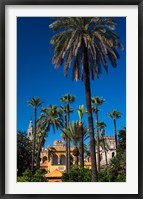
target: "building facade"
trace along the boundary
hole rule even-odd
[[[46,177],[49,178],[50,181],[55,181],[60,182],[60,179],[61,173],[65,171],[66,169],[66,147],[64,141],[60,140],[55,140],[52,146],[47,146],[49,147],[42,148],[40,156],[41,159],[40,164],[41,169],[45,169],[47,172]],[[100,163],[101,167],[103,167],[109,163],[111,159],[112,158],[116,155],[115,140],[113,136],[105,136],[104,139],[104,145],[101,145],[100,148]],[[89,156],[85,156],[84,163],[84,167],[87,168],[91,168],[91,157]],[[29,125],[28,132],[28,136],[31,141],[33,139],[32,128],[32,122],[31,120]],[[73,154],[74,148],[72,145],[70,148],[70,152],[72,161],[71,161],[74,166],[75,163],[75,158]]]

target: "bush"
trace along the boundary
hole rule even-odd
[[[104,168],[106,169],[101,169],[99,173],[98,174],[98,181],[101,182],[110,182],[111,180],[111,176],[109,174],[109,168]]]
[[[32,175],[31,171],[28,169],[26,170],[22,173],[22,175],[23,176],[17,177],[17,182],[47,182],[47,180],[45,176],[44,178],[45,171],[44,171],[40,169],[36,170],[34,175]]]
[[[62,180],[65,182],[91,182],[92,177],[91,176],[91,170],[87,168],[82,169],[77,166],[73,166],[68,173],[64,173],[62,177]]]

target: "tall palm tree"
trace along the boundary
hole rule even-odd
[[[100,135],[99,144],[102,148],[104,151],[105,156],[106,166],[108,165],[107,155],[107,151],[109,148],[109,147],[106,141],[105,140],[105,127],[107,126],[105,122],[101,121],[102,122],[98,122],[97,126],[100,130]]]
[[[99,143],[99,138],[98,125],[97,127],[98,121],[98,114],[99,110],[98,107],[103,104],[105,100],[104,99],[97,96],[94,97],[93,96],[91,100],[92,104],[93,108],[92,106],[93,113],[95,113],[96,120],[95,118],[96,124],[96,139],[97,147],[96,145],[97,149],[97,170],[100,171],[100,158]]]
[[[113,119],[114,125],[114,134],[115,144],[115,148],[117,148],[117,132],[116,123],[116,119],[119,119],[121,117],[121,113],[116,110],[112,110],[109,114],[108,112],[108,116],[112,119]]]
[[[52,61],[56,68],[63,64],[64,66],[64,75],[67,76],[69,68],[73,63],[73,80],[78,80],[82,77],[84,82],[86,98],[86,103],[88,116],[88,120],[90,136],[90,148],[92,163],[92,181],[98,181],[97,171],[96,164],[95,147],[94,130],[92,114],[91,100],[90,77],[93,79],[100,76],[101,70],[101,62],[102,64],[108,74],[108,64],[107,60],[108,58],[114,68],[117,64],[116,59],[120,57],[116,49],[118,48],[123,49],[122,45],[119,43],[118,39],[119,37],[113,32],[115,28],[116,22],[114,18],[108,17],[58,17],[48,26],[54,30],[57,34],[52,37],[51,41],[52,47],[54,50],[54,55]]]
[[[32,107],[34,110],[34,129],[33,144],[32,159],[32,165],[31,170],[33,174],[34,172],[34,166],[35,152],[35,146],[36,132],[36,127],[37,113],[37,108],[43,104],[41,103],[45,103],[38,97],[35,97],[31,98],[31,99],[27,101],[28,105]]]
[[[80,144],[79,149],[79,153],[80,167],[83,168],[84,168],[84,150],[83,135],[83,120],[82,122],[83,117],[86,112],[85,107],[84,109],[84,105],[80,105],[78,108],[79,123],[79,140]]]
[[[39,145],[37,154],[40,154],[41,148],[41,147],[43,144],[45,138],[50,129],[52,128],[55,134],[56,129],[60,129],[63,128],[63,119],[61,111],[56,105],[52,105],[51,107],[51,105],[47,107],[42,109],[42,112],[40,116],[37,121],[38,125],[39,126],[40,126],[43,131],[42,131],[43,133],[41,137],[40,143]]]
[[[73,112],[73,109],[70,108],[70,103],[73,103],[75,100],[75,96],[73,96],[69,94],[65,94],[64,96],[60,98],[60,102],[61,101],[65,103],[66,119],[67,119],[66,123],[67,127],[70,121],[70,113]],[[66,171],[67,173],[70,169],[70,162],[71,164],[70,157],[70,141],[68,137],[66,135]]]
[[[64,128],[67,128],[67,107],[65,106],[60,106],[61,110],[61,111],[64,115]],[[67,144],[68,140],[66,139],[68,139],[66,135],[65,134],[64,139],[66,143],[66,173],[68,173],[68,142]]]

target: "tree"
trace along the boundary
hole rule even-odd
[[[125,182],[126,180],[126,127],[123,127],[123,128],[119,130],[118,139],[118,145],[117,152],[116,156],[111,159],[109,165],[104,169],[100,171],[99,176],[99,181],[104,182]]]
[[[66,123],[67,127],[70,121],[70,113],[74,111],[70,108],[70,103],[73,103],[75,100],[75,96],[73,96],[69,94],[65,94],[64,96],[60,98],[60,102],[61,101],[65,103],[66,119],[67,120]],[[68,172],[70,168],[70,161],[71,163],[70,158],[70,141],[68,137],[66,137],[66,171]]]
[[[116,157],[112,158],[111,161],[110,166],[110,170],[109,175],[113,176],[112,177],[112,181],[122,182],[126,181],[126,127],[123,127],[123,128],[119,130],[118,139],[119,140],[118,145]]]
[[[61,111],[64,115],[64,127],[66,130],[67,126],[67,107],[65,106],[60,106],[61,110]],[[66,172],[68,172],[68,142],[67,137],[68,136],[64,135],[64,139],[66,143]]]
[[[48,26],[58,33],[52,37],[51,42],[52,46],[54,50],[54,55],[52,61],[56,68],[63,64],[64,66],[64,75],[67,76],[69,68],[73,63],[73,80],[78,80],[82,77],[84,82],[86,98],[86,104],[88,116],[88,121],[90,137],[90,148],[92,163],[92,181],[98,181],[97,176],[96,160],[95,151],[95,145],[94,130],[92,113],[91,100],[90,77],[93,79],[101,74],[101,61],[107,73],[108,73],[108,65],[107,58],[110,61],[112,66],[116,67],[117,64],[116,59],[120,57],[116,49],[118,48],[123,49],[122,45],[118,42],[118,37],[113,31],[115,28],[116,22],[114,18],[108,17],[58,17]]]
[[[55,133],[56,128],[57,129],[59,129],[63,128],[63,119],[61,111],[56,105],[51,106],[51,104],[49,107],[43,108],[41,112],[42,112],[40,116],[37,121],[38,125],[43,131],[43,133],[41,137],[40,142],[38,149],[38,152],[36,153],[40,154],[41,148],[41,147],[43,144],[45,138],[50,129],[52,128]]]
[[[78,108],[79,123],[79,153],[80,167],[83,168],[84,168],[84,144],[83,139],[84,133],[83,124],[82,120],[84,115],[86,112],[85,107],[84,109],[84,105],[80,105]]]
[[[32,175],[29,169],[28,169],[24,171],[22,175],[23,176],[18,177],[17,180],[19,182],[47,182],[47,180],[45,176],[44,175],[46,172],[40,169],[36,170],[34,175]]]
[[[78,123],[76,122],[72,122],[72,125],[70,122],[69,125],[61,131],[63,131],[62,137],[65,141],[67,137],[71,142],[72,142],[74,147],[73,154],[75,158],[75,164],[78,165],[79,148],[79,133],[78,128],[79,130],[78,125]]]
[[[34,110],[34,132],[33,141],[33,145],[32,160],[32,167],[31,168],[33,174],[34,171],[34,165],[35,151],[35,146],[36,132],[36,127],[37,113],[37,108],[42,105],[43,101],[41,101],[41,99],[37,97],[35,97],[31,98],[31,99],[27,101],[28,105],[32,107]]]
[[[99,110],[98,107],[103,104],[105,100],[104,99],[97,96],[93,97],[92,97],[91,101],[92,103],[92,107],[93,105],[92,109],[93,113],[95,113],[96,120],[95,118],[96,124],[96,135],[97,149],[97,170],[100,171],[100,156],[99,143],[99,139],[98,124],[98,114]]]
[[[68,127],[63,129],[63,133],[62,136],[64,140],[66,135],[67,136],[73,144],[74,146],[73,154],[75,157],[75,164],[78,165],[78,157],[81,151],[80,149],[81,145],[80,140],[80,127],[79,122],[75,121],[77,122],[72,121],[74,122],[70,123],[69,123]],[[88,133],[86,126],[83,125],[82,131],[83,141],[83,142],[89,138]],[[84,152],[85,144],[84,146],[83,144],[83,154]],[[83,160],[84,162],[84,159]]]
[[[31,158],[32,150],[31,142],[27,137],[27,136],[25,132],[18,131],[17,134],[17,175],[20,176],[21,176],[21,175],[25,170],[26,169],[31,168],[31,160],[32,156]]]
[[[116,149],[117,147],[117,132],[116,123],[116,119],[119,119],[121,117],[121,113],[116,110],[112,110],[109,114],[108,112],[108,116],[112,119],[113,119],[114,125],[114,132],[115,144]]]

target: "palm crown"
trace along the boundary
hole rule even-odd
[[[77,112],[78,110],[78,114],[80,122],[82,122],[83,117],[86,112],[87,114],[87,111],[84,106],[85,105],[79,105]]]
[[[92,97],[91,102],[93,106],[92,109],[93,112],[99,111],[97,110],[98,108],[98,106],[102,105],[105,101],[103,98],[96,96],[94,97]]]
[[[51,106],[50,104],[50,106],[42,109],[42,113],[39,118],[38,121],[39,125],[41,125],[44,130],[47,131],[48,131],[51,126],[52,126],[54,132],[55,132],[55,128],[58,129],[58,128],[62,128],[63,126],[63,121],[62,114],[60,110],[56,105]]]
[[[36,108],[37,108],[43,104],[41,103],[45,103],[42,101],[41,100],[39,97],[33,97],[33,98],[27,101],[28,105],[33,107]]]
[[[118,42],[119,37],[113,31],[115,28],[116,22],[114,18],[106,17],[57,17],[53,23],[48,26],[58,33],[52,38],[51,43],[54,50],[54,55],[52,61],[56,68],[64,63],[64,73],[66,76],[71,64],[73,63],[73,80],[79,80],[82,74],[81,65],[82,64],[83,48],[86,47],[88,52],[88,63],[90,72],[93,80],[97,76],[99,76],[101,72],[101,62],[108,73],[108,64],[107,59],[109,59],[114,68],[117,64],[116,59],[120,57],[116,49],[117,48],[123,49],[122,44]]]
[[[69,94],[65,94],[64,96],[60,98],[60,102],[61,101],[67,104],[71,103],[75,101],[75,96],[73,96]]]
[[[70,123],[69,122],[68,128],[66,128],[62,130],[64,134],[68,136],[71,141],[72,141],[75,146],[78,146],[79,142],[79,125],[78,121]],[[85,126],[83,126],[83,139],[84,141],[88,139],[89,138],[88,131],[87,127]]]
[[[121,113],[116,110],[112,110],[109,114],[108,112],[108,116],[112,119],[117,119],[121,117]]]

